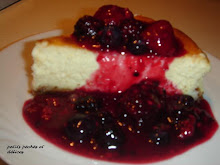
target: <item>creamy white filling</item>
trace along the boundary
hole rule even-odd
[[[36,44],[36,45],[32,52],[34,63],[32,67],[33,73],[33,90],[37,90],[47,88],[46,90],[52,90],[57,88],[60,90],[64,89],[65,90],[71,90],[77,88],[86,84],[86,80],[88,80],[93,72],[98,69],[99,66],[96,60],[97,56],[95,53],[79,47],[74,47],[74,49],[70,46],[59,46],[50,44],[46,41],[44,41]]]
[[[206,58],[205,54],[201,53],[200,54],[196,54],[192,55],[191,54],[187,55],[187,54],[183,56],[175,58],[173,62],[172,62],[169,67],[169,71],[168,69],[165,74],[167,79],[171,81],[178,89],[182,90],[183,93],[186,94],[190,95],[196,99],[200,93],[201,94],[203,91],[202,82],[203,78],[207,72],[209,72],[211,68],[209,63]]]

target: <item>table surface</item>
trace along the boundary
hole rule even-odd
[[[49,31],[55,29],[63,29],[63,34],[70,34],[73,30],[73,26],[77,19],[85,14],[93,15],[97,8],[105,4],[116,4],[124,7],[128,7],[133,13],[139,14],[150,17],[156,20],[163,19],[169,20],[174,27],[180,29],[193,39],[198,44],[200,48],[219,58],[220,58],[220,0],[142,0],[91,0],[93,1],[85,0],[21,0],[21,1],[1,11],[0,12],[0,51],[12,43],[29,36],[43,32]],[[0,165],[5,165],[5,163],[0,159]]]

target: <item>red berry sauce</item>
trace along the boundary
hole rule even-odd
[[[120,93],[89,92],[81,90],[77,90],[67,93],[49,93],[35,96],[33,99],[29,100],[24,104],[23,113],[24,118],[31,128],[39,135],[48,141],[58,146],[67,151],[87,157],[101,160],[128,163],[146,163],[159,161],[171,158],[184,152],[195,146],[204,142],[211,138],[218,128],[218,124],[214,118],[209,105],[205,100],[195,101],[190,96],[182,95],[167,95],[157,86],[157,82],[151,81],[143,81],[138,84],[134,85],[124,92]]]
[[[135,20],[130,10],[111,5],[107,5],[100,8],[94,16],[85,16],[79,19],[75,26],[75,30],[72,36],[75,41],[80,45],[93,51],[98,52],[97,61],[99,64],[99,69],[94,72],[91,77],[83,87],[69,92],[57,92],[40,94],[25,102],[23,109],[23,116],[25,120],[33,130],[43,138],[65,150],[85,157],[107,161],[126,163],[147,163],[159,161],[174,157],[210,139],[215,133],[218,128],[218,124],[214,117],[207,101],[203,99],[194,100],[191,96],[185,95],[178,89],[165,77],[165,73],[168,68],[170,63],[178,56],[184,55],[185,51],[181,43],[175,38],[172,27],[168,21],[158,21],[150,24]]]

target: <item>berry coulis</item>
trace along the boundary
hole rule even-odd
[[[131,11],[127,9],[112,5],[101,6],[94,16],[85,16],[79,19],[75,26],[74,32],[72,36],[79,45],[98,53],[97,60],[99,64],[99,69],[93,73],[85,85],[80,88],[73,91],[65,92],[51,92],[35,95],[33,99],[26,101],[23,108],[23,116],[25,120],[35,132],[48,141],[69,152],[90,158],[108,161],[127,163],[147,163],[159,161],[174,157],[210,139],[215,133],[218,128],[218,124],[213,115],[210,107],[207,101],[202,98],[195,100],[190,96],[185,95],[166,79],[165,73],[173,59],[186,53],[181,43],[174,35],[173,29],[169,22],[163,20],[150,23],[142,22],[135,19]]]
[[[31,128],[42,137],[52,143],[70,152],[91,158],[109,161],[128,163],[148,163],[167,159],[182,153],[199,144],[206,141],[212,137],[218,128],[218,125],[212,114],[209,104],[204,100],[195,101],[192,97],[185,95],[168,95],[158,87],[158,82],[148,80],[132,86],[124,92],[120,93],[107,93],[96,91],[90,92],[80,89],[72,92],[48,93],[40,95],[36,95],[33,99],[29,100],[24,104],[23,113],[24,118]]]

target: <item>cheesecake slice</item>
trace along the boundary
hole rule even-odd
[[[33,87],[34,97],[24,103],[23,114],[25,120],[41,137],[63,149],[72,153],[103,161],[113,161],[119,163],[151,163],[167,159],[183,153],[195,146],[204,142],[211,138],[219,127],[215,119],[208,103],[202,96],[203,92],[202,82],[205,75],[210,69],[210,64],[206,55],[187,35],[172,27],[168,21],[162,20],[157,21],[141,16],[134,16],[129,9],[111,5],[104,5],[92,16],[84,16],[77,21],[74,27],[74,32],[69,36],[58,36],[37,41],[32,53],[34,62],[32,67],[33,73]]]
[[[45,39],[38,41],[32,52],[34,63],[32,67],[33,73],[33,91],[38,93],[49,91],[70,91],[81,88],[88,91],[115,92],[123,92],[131,86],[140,82],[145,79],[153,79],[159,81],[160,87],[164,89],[170,94],[183,94],[190,95],[196,99],[203,94],[202,80],[206,73],[210,71],[210,64],[205,53],[201,51],[197,45],[186,35],[182,32],[176,29],[171,32],[167,32],[170,25],[164,21],[154,21],[146,17],[138,16],[131,18],[134,24],[127,26],[127,22],[119,24],[120,20],[113,20],[113,23],[108,20],[102,24],[92,23],[91,19],[98,18],[94,20],[102,19],[97,15],[101,13],[99,11],[93,16],[85,16],[78,21],[75,26],[75,32],[70,36],[61,36]],[[172,49],[158,45],[158,52],[151,43],[155,41],[147,35],[161,35],[157,27],[166,29],[167,31],[161,33],[174,35],[176,43],[172,44],[176,46],[175,51],[171,51]],[[146,45],[134,45],[135,41],[139,40],[132,41],[131,44],[125,42],[130,42],[126,33],[126,28],[130,26],[140,26],[140,22],[142,25],[141,33],[137,33]],[[85,22],[95,26],[104,26],[95,34],[96,39],[87,31],[87,36],[82,35],[82,25],[86,27]],[[118,32],[115,27],[121,30],[122,37],[108,36],[108,33],[115,34]],[[170,43],[169,36],[164,38],[158,38],[157,41]],[[116,43],[121,39],[123,43]],[[95,29],[90,27],[90,31]],[[96,43],[94,40],[99,40]],[[97,37],[98,34],[102,36]]]

